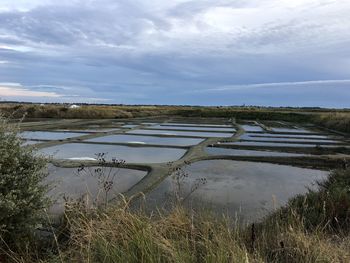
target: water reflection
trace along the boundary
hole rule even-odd
[[[59,168],[49,164],[48,169],[49,176],[45,179],[52,187],[48,194],[54,202],[50,210],[50,214],[61,214],[64,208],[65,200],[68,199],[76,200],[83,197],[92,204],[92,202],[101,203],[105,202],[105,192],[101,184],[107,175],[112,179],[113,183],[111,188],[108,192],[107,199],[108,200],[114,197],[118,194],[126,191],[142,179],[146,174],[146,172],[128,169],[113,168],[105,167],[86,167],[82,170],[77,168]],[[100,172],[104,173],[101,178]]]
[[[73,143],[69,143],[46,148],[40,149],[40,152],[46,155],[52,156],[56,159],[68,159],[73,158],[88,159],[95,158],[97,153],[107,153],[107,159],[110,160],[113,158],[125,160],[128,163],[160,163],[165,162],[174,161],[180,158],[185,154],[186,150],[180,149],[167,148],[145,147],[132,147],[112,145],[95,144]]]
[[[264,163],[247,162],[223,160],[212,160],[208,161],[201,161],[188,166],[185,170],[189,175],[185,183],[182,187],[188,191],[193,182],[199,178],[206,178],[207,183],[194,192],[190,198],[188,203],[195,207],[201,206],[205,205],[211,207],[215,212],[228,214],[231,216],[238,216],[245,221],[253,221],[261,218],[270,211],[283,205],[292,197],[298,194],[302,194],[307,192],[307,187],[312,189],[316,188],[315,181],[325,179],[328,173],[324,171],[300,168],[289,166]],[[173,181],[169,178],[161,183],[156,189],[147,196],[147,204],[154,207],[161,206],[166,201],[166,197],[173,191],[174,187]]]
[[[126,135],[109,135],[111,136],[107,136],[95,138],[87,140],[87,141],[98,142],[111,142],[132,143],[136,143],[136,142],[148,144],[167,145],[188,146],[197,144],[203,141],[203,139],[187,138],[169,138],[152,136],[148,136]]]

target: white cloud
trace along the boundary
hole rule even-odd
[[[81,90],[81,88],[64,86],[46,85],[32,85],[24,86],[19,83],[0,83],[0,100],[22,100],[36,102],[64,102],[87,103],[104,103],[112,101],[110,98],[90,97],[86,95],[86,90]],[[81,94],[73,94],[78,91]]]
[[[54,92],[47,92],[35,91],[24,88],[23,86],[17,83],[0,83],[0,95],[2,98],[11,97],[41,97],[58,98],[63,96]]]
[[[321,86],[319,87],[326,86],[331,87],[332,85],[335,86],[340,87],[338,86],[348,89],[350,86],[350,80],[318,80],[316,81],[311,81],[289,82],[267,83],[252,84],[244,85],[227,85],[213,88],[199,91],[200,92],[208,92],[233,91],[237,91],[241,90],[245,91],[249,89],[274,88],[281,89],[293,87],[298,87],[313,88],[316,86]]]

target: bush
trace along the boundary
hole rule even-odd
[[[7,120],[0,116],[0,249],[5,242],[11,246],[14,242],[18,243],[23,238],[27,237],[37,225],[44,209],[48,204],[48,200],[45,196],[47,187],[41,183],[46,176],[44,169],[47,163],[44,158],[36,156],[33,149],[21,146],[22,142],[18,137],[18,126],[9,124]]]

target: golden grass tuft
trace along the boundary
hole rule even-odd
[[[71,234],[71,242],[69,250],[65,252],[64,258],[78,262],[252,262],[252,257],[230,226],[229,221],[215,219],[214,217],[205,217],[189,212],[183,208],[177,207],[169,213],[160,213],[148,215],[142,212],[131,212],[128,207],[111,209],[104,213],[83,214],[79,212],[68,213],[68,218]]]
[[[335,112],[333,113],[321,114],[315,118],[315,122],[320,125],[325,127],[331,129],[348,133],[350,133],[350,113],[343,113]]]

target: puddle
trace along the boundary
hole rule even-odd
[[[163,135],[177,135],[192,136],[197,137],[195,136],[202,137],[229,137],[233,136],[233,132],[232,134],[230,133],[202,132],[179,131],[159,130],[150,130],[138,129],[140,130],[135,130],[127,132],[127,133],[140,134],[149,134],[158,135],[156,134]]]
[[[150,144],[165,145],[188,146],[197,144],[203,141],[203,139],[185,138],[168,138],[162,137],[148,136],[126,135],[111,135],[107,136],[101,137],[87,140],[87,141],[98,142],[124,143],[139,143]]]
[[[68,197],[75,200],[84,196],[85,201],[88,197],[88,200],[93,201],[97,199],[98,203],[104,203],[105,199],[105,192],[101,183],[101,181],[107,181],[106,176],[110,174],[111,181],[114,181],[111,189],[108,193],[107,199],[110,199],[114,197],[118,194],[126,191],[141,180],[147,173],[142,171],[127,169],[123,169],[104,167],[94,167],[86,168],[78,173],[78,168],[59,168],[52,165],[49,165],[48,169],[49,175],[46,180],[53,188],[48,194],[55,202],[50,210],[50,214],[62,214],[65,202],[63,197]],[[99,168],[102,170],[95,170]]]
[[[213,155],[221,155],[242,156],[268,156],[287,157],[300,156],[304,156],[304,154],[290,153],[281,152],[267,151],[248,150],[238,149],[233,149],[214,147],[207,147],[206,150],[207,153]]]
[[[42,131],[23,131],[25,132],[21,132],[19,136],[24,139],[28,139],[45,140],[60,140],[77,137],[85,135],[88,135],[83,133],[64,132],[60,132]]]
[[[185,126],[187,127],[180,126],[165,125],[167,126],[160,125],[157,125],[155,126],[150,127],[152,128],[163,129],[167,130],[168,129],[188,130],[197,130],[201,131],[202,130],[206,131],[221,132],[225,131],[226,132],[232,132],[232,134],[235,130],[233,127],[229,128],[218,127],[212,128],[214,127],[210,127],[200,126],[202,127],[196,126]]]
[[[252,131],[264,131],[260,126],[254,125],[241,125],[245,131],[249,132]]]
[[[92,158],[96,158],[96,154],[101,153],[106,153],[106,159],[110,161],[112,158],[121,159],[129,163],[157,163],[168,162],[177,160],[183,156],[186,151],[182,149],[163,148],[153,147],[133,147],[110,145],[105,145],[77,143],[69,143],[46,148],[40,149],[40,151],[42,154],[51,156],[56,159],[63,159],[78,158],[81,160],[89,160]]]
[[[234,217],[237,215],[242,221],[249,222],[260,219],[270,211],[287,203],[288,199],[300,194],[307,193],[307,187],[312,189],[316,188],[315,181],[325,179],[329,173],[323,171],[299,168],[290,166],[262,163],[246,162],[223,160],[199,161],[184,169],[189,175],[182,185],[182,192],[184,197],[188,193],[197,180],[201,178],[206,178],[207,183],[199,187],[188,199],[193,207],[207,207],[220,214],[224,213]],[[152,207],[161,206],[169,199],[169,194],[173,193],[174,185],[172,179],[167,178],[152,192],[146,196],[146,203]]]

